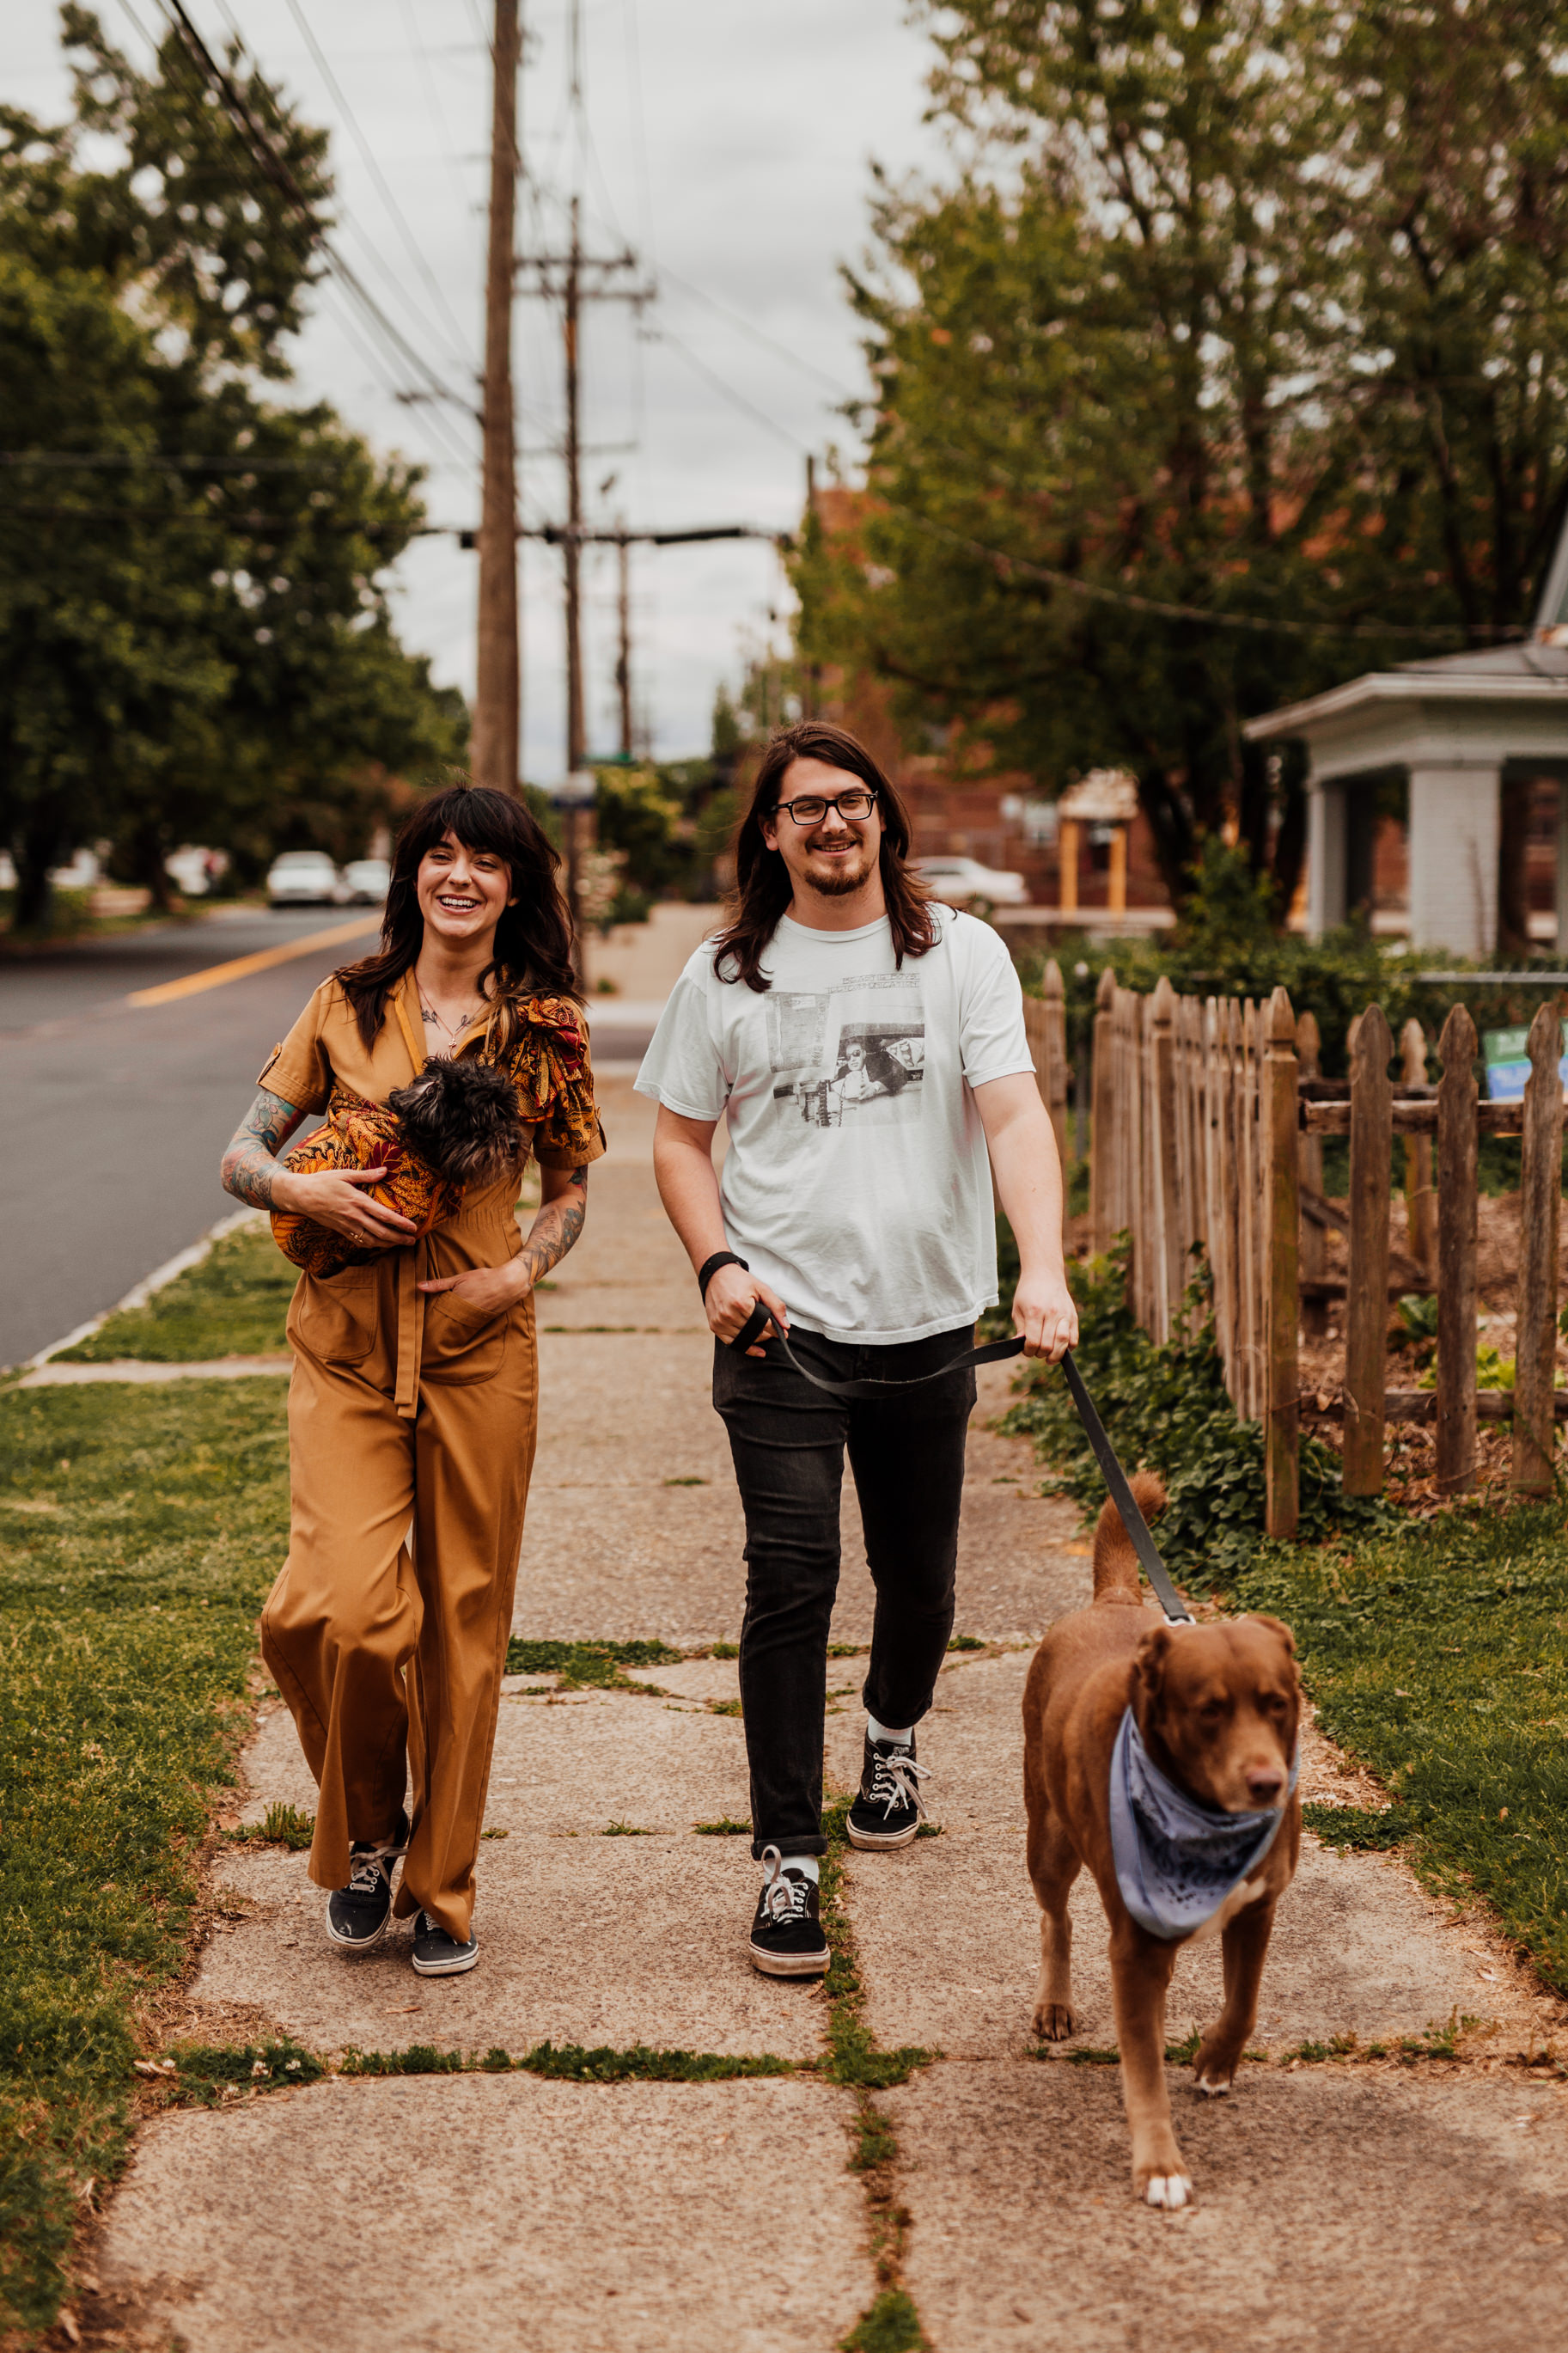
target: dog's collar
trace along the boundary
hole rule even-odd
[[[1205,1807],[1159,1769],[1149,1757],[1130,1704],[1123,1715],[1110,1760],[1110,1810],[1113,1858],[1120,1891],[1131,1915],[1146,1932],[1168,1942],[1189,1936],[1201,1927],[1268,1855],[1284,1819],[1284,1808],[1235,1814]],[[1299,1746],[1290,1766],[1287,1799],[1299,1782]]]

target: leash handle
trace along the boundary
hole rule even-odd
[[[1108,1489],[1139,1560],[1169,1623],[1194,1623],[1174,1587],[1069,1349],[1059,1361],[1068,1391]],[[797,1358],[784,1335],[776,1332],[772,1344],[794,1370],[816,1388],[834,1397],[855,1401],[882,1401],[952,1372],[1015,1357],[1023,1352],[1024,1341],[1018,1335],[969,1350],[931,1371],[905,1380],[835,1380],[816,1375]],[[752,1345],[769,1320],[769,1313],[760,1301],[730,1347],[742,1353]]]

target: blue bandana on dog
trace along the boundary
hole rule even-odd
[[[1130,1705],[1123,1717],[1111,1758],[1110,1811],[1114,1864],[1121,1893],[1132,1917],[1151,1935],[1168,1941],[1190,1936],[1216,1912],[1227,1895],[1265,1859],[1281,1826],[1284,1809],[1232,1813],[1215,1810],[1198,1802],[1161,1772],[1149,1759]],[[1292,1759],[1286,1798],[1295,1789],[1299,1776],[1299,1755]]]

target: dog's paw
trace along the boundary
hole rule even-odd
[[[1179,2173],[1152,2174],[1143,2185],[1140,2193],[1143,2201],[1152,2207],[1171,2211],[1185,2208],[1192,2200],[1193,2186],[1190,2179]]]
[[[1205,2036],[1194,2059],[1194,2089],[1210,2098],[1226,2095],[1232,2089],[1238,2062],[1238,2053],[1221,2046],[1214,2036]]]
[[[1041,2003],[1037,2007],[1032,2021],[1033,2030],[1039,2041],[1058,2042],[1069,2039],[1079,2031],[1079,2023],[1076,2014],[1070,2007],[1058,2003]]]

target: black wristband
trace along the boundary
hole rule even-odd
[[[697,1274],[701,1298],[705,1301],[707,1290],[714,1274],[723,1266],[733,1264],[749,1272],[748,1262],[734,1253],[726,1250],[712,1253],[703,1263]]]

